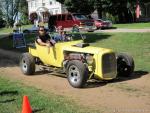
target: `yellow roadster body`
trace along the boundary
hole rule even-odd
[[[62,65],[65,60],[65,52],[68,53],[85,54],[89,54],[93,56],[93,62],[90,64],[87,63],[88,70],[92,73],[94,74],[94,76],[100,79],[105,80],[110,80],[116,78],[117,73],[116,60],[115,53],[110,49],[101,48],[89,46],[85,47],[79,47],[75,45],[79,44],[84,42],[81,40],[77,40],[79,41],[62,42],[56,43],[55,46],[50,47],[42,46],[38,45],[40,44],[35,43],[35,48],[29,47],[29,53],[33,55],[35,57],[39,58],[43,63],[44,64],[48,66],[63,67],[63,65]],[[72,60],[76,60],[74,59],[69,59]]]

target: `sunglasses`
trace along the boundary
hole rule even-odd
[[[44,30],[38,30],[41,31],[46,31]]]

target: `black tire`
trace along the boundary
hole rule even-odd
[[[117,56],[117,76],[127,76],[125,77],[129,76],[133,73],[135,65],[134,66],[134,61],[132,57],[133,56],[128,55],[124,53],[119,53]]]
[[[76,60],[71,60],[73,61],[69,61],[67,67],[67,71],[66,69],[67,73],[67,78],[71,86],[75,88],[82,88],[85,84],[88,78],[88,70],[84,64],[80,61]]]
[[[22,72],[26,75],[33,75],[35,71],[35,60],[33,56],[29,53],[23,53],[20,59],[20,67]]]

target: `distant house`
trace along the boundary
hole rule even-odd
[[[27,0],[28,4],[28,10],[29,16],[32,22],[33,21],[36,19],[41,21],[45,21],[44,22],[48,20],[49,15],[58,14],[60,14],[66,12],[66,9],[63,7],[64,6],[55,0]]]

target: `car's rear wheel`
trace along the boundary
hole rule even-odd
[[[84,64],[80,61],[76,60],[71,60],[73,61],[69,61],[67,68],[67,77],[70,84],[72,86],[76,88],[80,88],[84,86],[88,78],[88,70]]]
[[[119,53],[117,56],[117,75],[120,76],[129,76],[133,73],[134,69],[134,61],[132,57],[131,56],[124,53]]]
[[[26,75],[30,75],[34,74],[35,70],[35,60],[33,56],[29,53],[26,53],[22,54],[22,55],[20,59],[20,67],[22,72]]]

